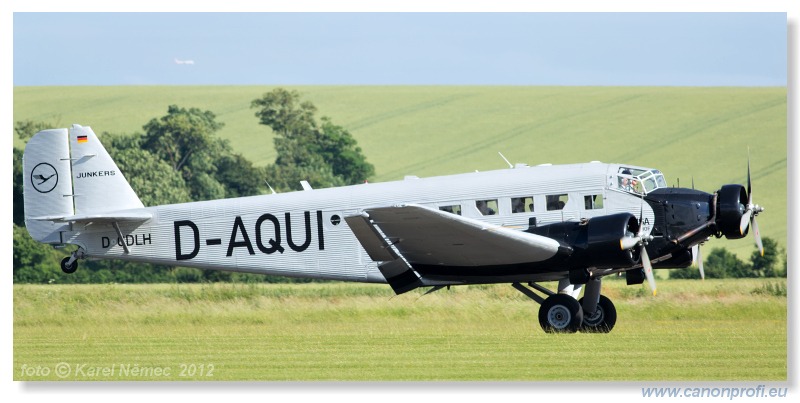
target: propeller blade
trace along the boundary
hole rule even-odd
[[[750,208],[748,208],[743,215],[740,222],[740,235],[744,235],[753,216],[753,210]]]
[[[764,249],[760,234],[760,233],[755,216],[752,216],[751,223],[755,240],[758,247],[759,252],[762,257],[764,256]]]
[[[642,245],[641,253],[641,257],[644,271],[650,287],[654,297],[656,294],[656,285],[653,273],[652,265],[648,254],[644,245]]]
[[[631,249],[636,246],[641,242],[641,237],[625,237],[620,239],[620,244],[621,250],[627,250]]]
[[[750,161],[750,151],[748,146],[748,156],[747,177],[747,188],[748,200],[748,204],[752,204],[752,195],[751,182]]]
[[[702,259],[700,245],[697,245],[697,252],[698,266],[701,277],[701,280],[704,280],[705,277],[704,272],[703,260]]]
[[[700,245],[698,243],[692,247],[692,254],[693,258],[692,263],[698,267],[700,275],[702,280],[704,280],[704,274],[703,263],[701,255]]]

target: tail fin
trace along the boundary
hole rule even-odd
[[[69,217],[88,215],[144,207],[91,128],[74,125],[70,130],[64,129],[47,130],[37,133],[27,144],[23,158],[24,178],[24,195],[26,226],[33,239],[46,243],[61,243],[61,231],[67,230]]]

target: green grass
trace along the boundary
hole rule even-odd
[[[376,181],[401,179],[404,175],[432,176],[506,167],[496,152],[501,151],[513,162],[539,163],[573,163],[593,160],[634,164],[662,169],[670,183],[690,187],[693,179],[697,188],[712,192],[727,183],[746,183],[747,150],[750,146],[756,201],[767,209],[759,218],[761,232],[786,246],[787,212],[786,88],[581,87],[480,87],[458,86],[421,87],[405,86],[313,86],[293,88],[318,107],[320,116],[330,116],[336,124],[343,125],[355,136],[370,162],[376,166]],[[97,132],[126,133],[140,132],[147,121],[165,114],[169,104],[212,110],[225,125],[219,135],[230,140],[234,148],[259,165],[270,164],[275,158],[271,131],[257,122],[249,103],[274,87],[250,86],[163,87],[159,86],[130,87],[15,87],[14,92],[14,120],[48,121],[63,127],[75,123],[92,126]],[[709,246],[724,246],[744,259],[753,251],[752,237],[737,241],[711,241]]]
[[[660,281],[658,297],[649,297],[644,285],[627,287],[623,281],[606,280],[603,292],[615,302],[620,318],[611,334],[544,334],[535,319],[538,306],[507,285],[458,287],[421,297],[421,291],[395,296],[388,286],[336,283],[288,285],[14,285],[14,380],[59,380],[53,370],[58,363],[68,363],[73,371],[66,379],[139,380],[509,380],[617,380],[785,380],[787,376],[787,298],[755,290],[785,286],[785,280]],[[170,376],[122,376],[120,365],[170,369]],[[114,376],[74,376],[78,366],[116,368]],[[49,376],[24,375],[23,370],[50,368]],[[207,372],[212,367],[211,376],[199,377],[200,365]],[[180,371],[197,368],[193,377]]]

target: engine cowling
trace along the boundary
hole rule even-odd
[[[635,216],[629,213],[624,213],[612,215],[595,217],[586,222],[588,237],[587,246],[585,250],[586,259],[590,261],[589,267],[606,268],[617,268],[633,266],[639,262],[638,248],[624,249],[621,245],[621,239],[634,237],[638,231],[639,223]]]
[[[716,225],[718,230],[728,239],[740,239],[747,235],[748,231],[746,228],[743,234],[740,230],[740,224],[747,207],[748,199],[746,188],[740,185],[732,184],[730,185],[724,185],[718,192]]]
[[[622,248],[621,239],[635,237],[639,229],[638,219],[630,213],[620,213],[616,214],[596,217],[580,222],[568,222],[551,224],[539,227],[531,228],[530,232],[549,237],[556,240],[572,249],[572,253],[565,263],[572,268],[619,268],[630,267],[639,263],[639,246],[631,248]]]

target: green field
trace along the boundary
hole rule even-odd
[[[578,380],[582,381],[717,380],[783,381],[787,378],[787,297],[755,292],[769,285],[785,289],[785,280],[661,281],[657,298],[649,296],[645,285],[627,287],[624,281],[607,280],[603,292],[616,302],[619,317],[616,328],[609,334],[544,334],[536,320],[537,305],[507,285],[456,287],[422,297],[417,291],[395,297],[388,286],[352,284],[243,285],[229,284],[199,285],[14,285],[14,380],[516,380],[525,381]],[[69,365],[70,372],[61,378],[55,372],[60,362]]]
[[[712,192],[725,183],[745,183],[747,150],[750,146],[756,202],[767,208],[759,218],[760,231],[786,247],[787,213],[786,88],[586,87],[502,87],[317,86],[292,87],[317,106],[320,114],[349,129],[376,168],[376,181],[396,180],[406,175],[430,176],[506,167],[496,152],[503,152],[512,162],[539,163],[571,163],[595,160],[635,164],[661,169],[671,185],[678,183]],[[62,127],[74,123],[92,126],[99,133],[140,133],[145,122],[165,114],[169,104],[212,110],[226,126],[219,135],[230,140],[234,148],[261,166],[275,160],[271,130],[259,124],[249,103],[274,87],[244,86],[168,87],[142,86],[134,87],[15,87],[14,92],[14,120],[48,121]],[[745,260],[753,250],[752,237],[727,243],[713,240],[709,246],[724,246]]]

